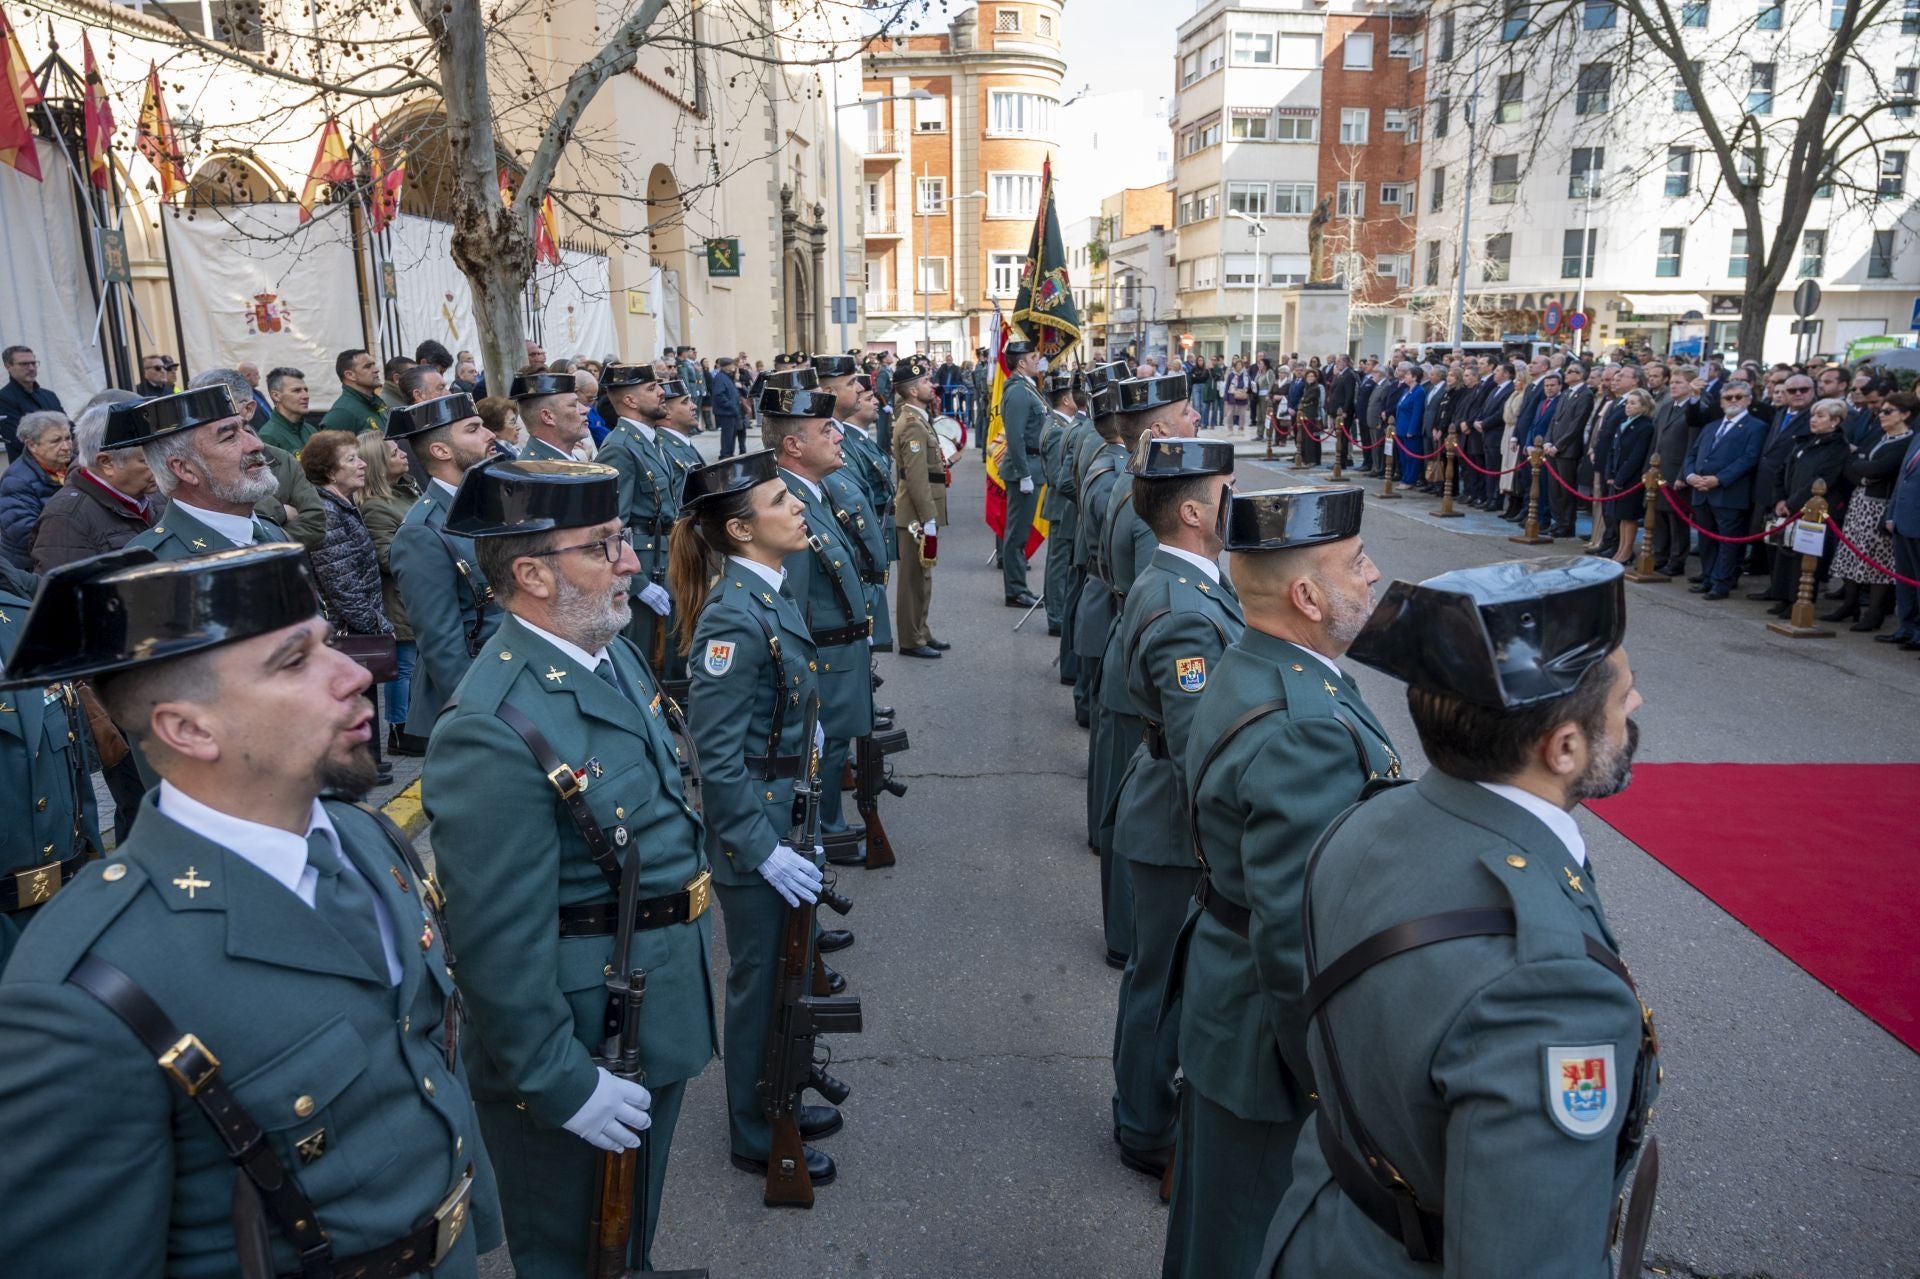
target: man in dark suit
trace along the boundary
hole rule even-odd
[[[1409,388],[1402,374],[1408,366],[1398,363],[1381,368],[1382,384],[1369,411],[1377,424],[1373,438],[1383,445],[1373,450],[1370,457],[1369,473],[1375,478],[1382,478],[1385,473],[1387,450],[1384,446],[1385,438],[1393,433],[1395,414],[1400,400]]]
[[[1355,399],[1360,380],[1349,356],[1343,354],[1336,356],[1333,374],[1325,379],[1328,385],[1326,409],[1326,418],[1330,430],[1336,422],[1351,430]],[[1347,447],[1340,437],[1336,437],[1336,448],[1344,466],[1348,456]]]
[[[1485,394],[1473,413],[1471,421],[1474,438],[1479,450],[1479,464],[1490,471],[1502,470],[1500,448],[1505,426],[1505,408],[1513,392],[1512,370],[1506,359],[1493,360],[1490,380],[1483,383]],[[1469,491],[1474,505],[1491,510],[1499,504],[1497,477],[1470,471],[1473,483]]]
[[[41,411],[63,412],[63,406],[55,393],[37,383],[39,364],[36,354],[27,346],[8,346],[1,355],[8,376],[6,384],[0,388],[0,442],[4,442],[8,461],[18,459],[22,447],[17,436],[17,424],[26,414]]]
[[[1772,518],[1772,509],[1766,498],[1772,494],[1796,448],[1811,433],[1810,414],[1814,385],[1808,374],[1796,373],[1786,379],[1775,415],[1767,428],[1754,486],[1756,496],[1747,531],[1752,534],[1768,526]],[[1763,540],[1750,545],[1747,572],[1771,574],[1771,558],[1776,552]],[[1749,594],[1749,599],[1779,602],[1784,598],[1773,593],[1770,588]]]
[[[1887,514],[1893,535],[1895,571],[1903,578],[1920,581],[1920,448],[1910,447],[1900,469]],[[1877,641],[1898,643],[1907,651],[1920,650],[1920,589],[1897,579],[1895,589],[1897,626],[1889,635],[1876,636]]]
[[[1558,538],[1576,536],[1577,504],[1567,488],[1576,486],[1585,441],[1586,427],[1594,405],[1594,391],[1585,379],[1585,368],[1570,360],[1561,374],[1566,384],[1546,438],[1545,449],[1549,465],[1566,485],[1548,483],[1553,521],[1550,536]]]
[[[1721,422],[1706,426],[1688,457],[1682,472],[1686,484],[1692,489],[1695,519],[1707,531],[1727,538],[1744,534],[1752,502],[1754,476],[1765,440],[1765,427],[1747,411],[1752,391],[1743,383],[1727,382],[1721,390]],[[1725,600],[1738,581],[1740,562],[1740,544],[1709,539],[1702,546],[1703,571],[1689,589],[1709,600]]]
[[[1653,454],[1659,459],[1664,477],[1674,482],[1700,433],[1700,408],[1693,370],[1678,367],[1672,374],[1671,389],[1655,406]],[[1692,490],[1678,483],[1661,494],[1649,494],[1653,552],[1658,571],[1669,576],[1684,576],[1692,532],[1671,507],[1677,502],[1691,515],[1689,500]]]

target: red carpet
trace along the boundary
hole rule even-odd
[[[1636,765],[1631,785],[1620,796],[1588,805],[1593,812],[1908,1046],[1920,1053],[1920,819],[1912,803],[1920,793],[1920,764],[1655,764]]]

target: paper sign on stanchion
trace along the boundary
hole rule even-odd
[[[1825,532],[1824,523],[1807,521],[1803,519],[1795,523],[1792,536],[1791,547],[1795,553],[1817,557],[1823,555],[1825,547]]]

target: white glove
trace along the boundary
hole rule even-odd
[[[922,526],[924,535],[928,537],[936,536],[937,532],[937,526],[936,521],[928,520]]]
[[[811,862],[797,853],[787,844],[779,842],[758,867],[759,872],[790,906],[797,906],[803,901],[810,903],[815,902],[823,879],[820,870]]]
[[[640,590],[638,598],[658,615],[664,617],[670,614],[672,606],[670,595],[664,587],[657,583],[649,583]]]
[[[1020,479],[1018,483],[1018,490],[1023,494],[1033,493],[1034,489],[1034,483],[1031,476],[1025,476]]]
[[[612,1152],[637,1148],[639,1141],[638,1133],[647,1130],[652,1123],[647,1111],[651,1103],[650,1093],[642,1085],[617,1077],[603,1067],[597,1068],[598,1081],[588,1100],[562,1127],[599,1149]]]

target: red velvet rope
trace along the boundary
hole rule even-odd
[[[1337,427],[1352,445],[1362,451],[1368,451],[1379,448],[1384,442],[1384,437],[1371,444],[1363,444],[1342,426],[1336,423]]]
[[[1433,452],[1424,454],[1417,452],[1405,444],[1404,438],[1396,436],[1396,455],[1403,455],[1419,461],[1430,460],[1440,455],[1444,450],[1444,446],[1436,448]]]
[[[1597,501],[1611,501],[1618,500],[1641,490],[1644,486],[1644,481],[1636,483],[1630,488],[1611,495],[1597,496],[1584,493],[1566,482],[1550,464],[1542,468],[1562,487],[1582,501],[1590,502]]]
[[[1866,554],[1863,550],[1850,540],[1838,525],[1829,517],[1826,521],[1826,525],[1850,551],[1865,564],[1874,570],[1910,587],[1920,587],[1920,581],[1906,577],[1879,563]]]
[[[1462,453],[1456,453],[1457,459],[1466,466],[1484,475],[1497,477],[1513,474],[1529,466],[1530,461],[1524,461],[1515,467],[1497,471],[1486,469],[1473,462]],[[1624,492],[1617,496],[1625,496]]]
[[[1691,528],[1708,538],[1719,542],[1740,544],[1757,542],[1777,532],[1798,519],[1800,512],[1796,511],[1785,518],[1778,524],[1754,534],[1742,536],[1726,536],[1712,532],[1693,520],[1673,498],[1672,493],[1676,486],[1669,484],[1662,487],[1662,493],[1666,498],[1670,510]]]
[[[1311,428],[1304,419],[1296,419],[1295,424],[1299,430],[1317,443],[1323,442],[1327,437],[1326,433],[1318,434],[1314,433]]]

